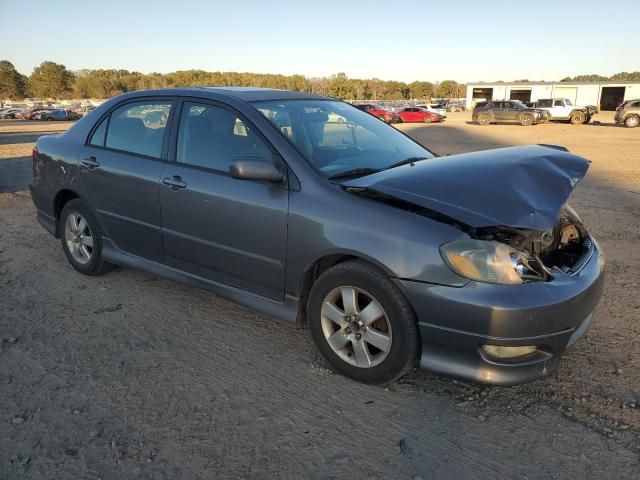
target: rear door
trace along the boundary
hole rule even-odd
[[[287,183],[275,184],[263,181],[239,180],[229,176],[229,164],[236,158],[246,156],[258,157],[270,161],[281,162],[273,149],[249,122],[236,111],[221,103],[196,100],[186,100],[182,103],[177,133],[173,136],[170,159],[163,172],[160,192],[163,240],[167,264],[195,275],[279,301],[284,300],[285,263],[287,239],[288,192]]]
[[[506,121],[518,121],[519,116],[522,111],[518,108],[511,102],[503,102],[504,106],[503,113],[503,119]]]
[[[168,143],[167,127],[175,104],[175,98],[146,98],[118,105],[95,126],[80,156],[81,181],[85,197],[97,216],[106,234],[119,248],[127,253],[159,261],[163,258],[160,222],[159,185]]]

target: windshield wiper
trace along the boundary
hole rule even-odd
[[[328,177],[330,180],[344,178],[367,175],[376,173],[382,170],[373,168],[366,167],[360,167],[341,172]]]
[[[429,159],[431,157],[410,157],[408,158],[400,161],[393,164],[386,168],[384,169],[387,170],[391,169],[408,164],[414,163],[421,160]]]

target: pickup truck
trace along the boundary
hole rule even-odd
[[[592,116],[598,113],[598,109],[595,105],[581,106],[573,105],[572,100],[565,98],[555,98],[551,99],[539,99],[535,104],[535,108],[547,112],[547,120],[568,120],[573,124],[580,124],[587,123],[591,120]]]

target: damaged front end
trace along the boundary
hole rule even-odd
[[[512,284],[550,280],[555,273],[573,274],[586,262],[592,249],[592,242],[576,213],[566,205],[567,198],[588,170],[589,162],[559,146],[539,145],[526,147],[512,147],[432,159],[392,169],[346,182],[342,185],[347,191],[451,225],[465,232],[471,238],[445,244],[440,247],[442,258],[452,270],[466,278],[487,283]]]
[[[521,282],[515,281],[509,283],[524,283],[530,281],[548,281],[553,278],[553,274],[559,272],[569,275],[576,273],[588,260],[593,250],[593,242],[578,216],[569,206],[565,206],[562,210],[556,224],[551,228],[542,232],[534,230],[503,227],[488,227],[477,229],[472,233],[473,238],[482,241],[496,242],[509,248],[511,265]],[[443,256],[446,262],[448,256]]]

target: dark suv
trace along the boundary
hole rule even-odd
[[[473,381],[505,385],[525,382],[555,371],[565,350],[585,332],[604,285],[603,262],[598,245],[566,202],[576,183],[585,176],[590,162],[559,147],[531,146],[498,149],[439,158],[394,128],[342,101],[300,92],[232,87],[171,89],[128,93],[105,102],[62,134],[40,137],[33,152],[32,196],[40,224],[59,239],[69,263],[81,274],[96,275],[116,264],[140,269],[223,296],[275,318],[308,326],[316,346],[336,370],[366,383],[388,383],[415,366]]]
[[[492,123],[513,122],[521,124],[519,125],[527,126],[543,122],[546,120],[545,114],[539,110],[528,107],[522,103],[517,101],[490,101],[488,102],[479,102],[474,108],[472,112],[472,120],[481,125],[488,125]]]

